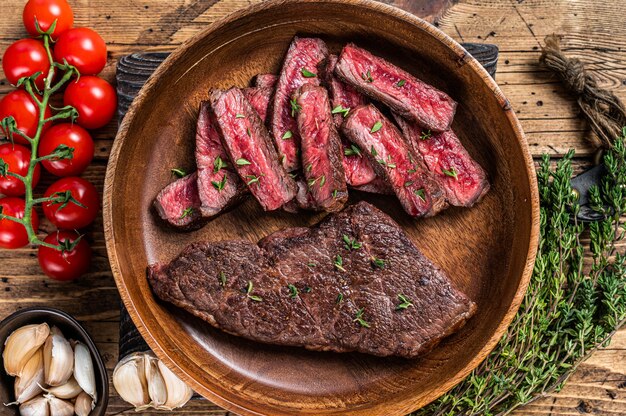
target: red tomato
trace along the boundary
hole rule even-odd
[[[15,42],[8,47],[5,52],[2,59],[2,65],[6,78],[12,85],[16,85],[20,78],[30,76],[38,72],[42,73],[36,80],[36,85],[42,91],[44,87],[44,79],[47,75],[50,67],[50,63],[42,42],[34,39],[23,39]]]
[[[70,247],[79,237],[78,233],[71,231],[62,230],[50,233],[44,240],[45,243],[62,246],[61,250],[40,246],[38,250],[38,258],[40,266],[46,275],[53,279],[61,281],[69,281],[77,278],[86,273],[89,267],[92,254],[91,248],[83,237],[74,247]]]
[[[13,249],[23,247],[29,243],[27,232],[23,225],[8,219],[0,219],[0,248]],[[0,210],[2,214],[18,218],[24,218],[25,202],[23,199],[14,197],[5,197],[0,199]],[[31,223],[34,230],[37,230],[39,226],[39,219],[37,213],[33,210]]]
[[[25,177],[27,174],[31,156],[31,150],[18,144],[5,143],[0,146],[0,159],[4,161],[8,166],[8,171],[18,174]],[[20,196],[25,194],[25,186],[23,182],[17,178],[8,175],[4,177],[0,176],[0,193],[9,196]],[[36,165],[34,171],[32,185],[33,189],[37,185],[40,175],[40,166]]]
[[[93,222],[97,215],[99,210],[99,195],[94,185],[84,179],[77,177],[67,177],[59,180],[52,184],[45,192],[44,197],[59,196],[64,196],[69,190],[71,193],[71,197],[78,201],[82,206],[70,201],[54,203],[52,202],[47,202],[43,204],[43,210],[46,217],[58,228],[75,229],[86,227]]]
[[[54,175],[61,176],[75,176],[81,174],[92,161],[94,154],[94,143],[89,133],[85,129],[75,124],[67,123],[64,123],[53,126],[47,130],[39,144],[39,156],[45,156],[54,152],[59,145],[65,145],[74,149],[73,155],[72,159],[52,160],[46,160],[42,161],[44,168]]]
[[[68,86],[64,94],[64,105],[71,105],[78,111],[79,116],[76,122],[80,125],[88,129],[96,129],[104,126],[113,118],[117,104],[117,96],[113,87],[106,81],[98,77],[92,76],[81,76],[78,80],[71,82]]]
[[[81,75],[96,75],[105,67],[107,60],[107,49],[104,40],[94,31],[88,28],[73,28],[63,33],[59,38],[54,47],[54,60],[62,64],[64,59],[70,64],[76,67],[79,71]]]
[[[11,116],[15,117],[18,129],[27,135],[32,138],[36,133],[38,122],[39,112],[37,107],[29,93],[23,90],[15,90],[4,96],[0,102],[0,121],[6,117]],[[13,136],[15,142],[25,144],[29,143],[19,135],[15,134]],[[49,106],[44,114],[47,119],[52,116]],[[44,127],[44,131],[49,126],[49,122]],[[6,132],[4,132],[6,137]]]
[[[74,18],[72,9],[66,0],[29,0],[23,11],[23,22],[26,29],[31,36],[39,36],[35,22],[36,19],[41,30],[47,31],[56,19],[57,23],[52,36],[53,39],[57,39],[59,35],[71,28],[73,26]]]

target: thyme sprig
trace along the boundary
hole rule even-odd
[[[579,211],[578,195],[572,191],[571,183],[573,150],[551,169],[549,156],[544,155],[537,175],[541,207],[539,247],[533,273],[527,292],[515,319],[497,346],[484,362],[456,387],[433,404],[417,412],[418,416],[465,415],[504,415],[552,390],[559,390],[577,367],[592,351],[605,344],[626,319],[626,253],[617,249],[618,243],[624,239],[626,227],[621,220],[626,212],[626,127],[604,158],[607,173],[599,185],[590,191],[592,205],[607,215],[603,221],[580,224],[576,218]],[[583,245],[583,234],[589,238],[589,247]],[[590,258],[585,259],[586,249],[591,254]]]

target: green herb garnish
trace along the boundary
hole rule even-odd
[[[398,87],[401,87],[405,85],[406,84],[406,80],[402,79],[396,83],[397,88]]]
[[[242,114],[236,114],[236,118],[241,119],[239,118],[244,118],[246,117]]]
[[[342,293],[339,293],[336,299],[336,304],[340,304],[343,301],[344,297]]]
[[[213,181],[211,182],[214,188],[219,191],[221,192],[224,188],[227,180],[227,176],[225,173],[220,182]]]
[[[225,286],[227,282],[227,278],[224,272],[222,270],[219,274],[220,286],[225,287]]]
[[[431,130],[426,130],[421,133],[420,138],[422,140],[426,140],[432,137],[432,135]]]
[[[373,126],[370,131],[370,133],[375,133],[381,129],[383,125],[384,124],[380,121],[377,121]]]
[[[350,148],[348,148],[344,149],[344,155],[349,156],[354,155],[361,156],[361,151],[359,147],[351,143]]]
[[[363,327],[370,328],[370,324],[366,321],[364,320],[363,316],[364,312],[364,308],[360,308],[357,312],[355,316],[355,319],[353,319],[353,322],[357,322]]]
[[[448,170],[442,169],[442,172],[446,175],[452,177],[456,180],[458,180],[458,173],[454,167],[452,167]]]
[[[343,260],[342,256],[338,254],[335,258],[334,265],[337,269],[341,271],[346,272],[346,270],[343,266]]]
[[[180,168],[174,168],[170,170],[174,175],[180,178],[181,178],[187,175],[186,171]]]
[[[372,257],[371,260],[372,265],[376,268],[383,269],[385,268],[385,262],[383,259],[375,258],[377,257]]]
[[[188,207],[190,208],[186,208],[182,213],[180,217],[180,219],[183,219],[190,215],[194,212],[194,208],[192,207]]]
[[[326,182],[326,176],[324,175],[323,174],[320,178],[319,186],[320,188],[323,187]]]
[[[336,188],[334,191],[333,189],[332,196],[335,200],[336,199],[338,195],[338,191]]]
[[[288,287],[290,291],[290,297],[294,299],[298,296],[298,291],[297,287],[292,284],[289,284]]]
[[[374,80],[371,74],[371,71],[368,69],[366,73],[362,74],[361,75],[363,80],[367,82],[368,83],[372,83]]]
[[[318,75],[314,73],[309,71],[305,68],[303,67],[301,70],[303,77],[308,78],[312,78],[317,76]]]
[[[244,158],[238,158],[235,163],[239,166],[251,165],[251,162]]]
[[[260,179],[260,177],[255,175],[246,175],[246,177],[248,180],[247,185],[252,185],[250,184],[258,183]],[[263,176],[262,174],[261,176]]]
[[[346,249],[350,251],[359,249],[362,247],[362,243],[358,242],[355,238],[351,238],[348,236],[344,234],[343,237],[344,244]]]
[[[394,308],[397,310],[403,310],[408,308],[409,307],[414,306],[409,298],[402,294],[398,294],[398,299],[399,299],[401,303]]]
[[[248,298],[254,301],[260,302],[263,300],[260,296],[254,295],[252,293],[253,289],[253,285],[252,281],[248,281],[248,283],[246,289],[246,294]]]
[[[350,108],[345,108],[340,105],[339,105],[332,109],[331,113],[334,114],[343,114],[341,115],[345,118],[348,114],[350,110]]]
[[[291,109],[291,116],[294,117],[295,117],[295,113],[300,112],[301,110],[301,106],[297,104],[297,100],[295,98],[291,100],[290,99]]]
[[[214,168],[214,173],[218,173],[222,168],[226,168],[228,166],[226,162],[219,156],[218,155],[215,159],[213,164]]]
[[[424,202],[426,201],[425,192],[426,191],[422,188],[413,191],[416,196],[417,196]]]
[[[373,157],[374,155],[374,157],[378,155],[378,153],[372,144],[370,152]]]
[[[408,187],[412,185],[413,185],[414,181],[407,181],[404,183],[404,187]]]
[[[281,140],[287,140],[292,138],[293,136],[293,134],[291,130],[289,130],[285,132],[281,138],[283,139]]]

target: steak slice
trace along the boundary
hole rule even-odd
[[[395,114],[395,118],[405,137],[413,147],[414,152],[431,173],[444,191],[450,204],[457,206],[471,207],[487,193],[490,187],[486,173],[480,165],[472,158],[451,129],[441,133],[432,133],[411,122],[405,120]]]
[[[351,143],[343,137],[342,139],[343,157],[342,162],[345,174],[346,182],[353,187],[365,185],[372,182],[377,178],[376,173],[369,159],[363,155],[363,153],[358,146]]]
[[[259,88],[263,88],[268,87],[273,88],[275,87],[278,80],[278,76],[273,74],[268,73],[266,74],[260,74],[256,75],[254,83],[254,86]]]
[[[407,213],[412,216],[418,217],[435,215],[447,206],[441,189],[419,162],[417,157],[405,142],[397,128],[373,105],[358,107],[350,112],[342,127],[344,134],[368,156],[378,175],[386,181],[391,187]]]
[[[348,198],[347,187],[342,163],[343,151],[340,139],[332,117],[328,93],[324,87],[305,84],[296,91],[294,99],[300,109],[297,116],[298,130],[301,136],[302,162],[304,175],[312,197],[318,207],[329,212],[336,212],[343,208]]]
[[[394,195],[394,191],[384,180],[379,177],[377,177],[372,181],[363,185],[356,186],[350,187],[353,189],[358,191],[376,194],[385,195]]]
[[[403,117],[416,122],[421,126],[436,132],[445,131],[450,127],[456,110],[456,102],[443,92],[419,80],[414,76],[381,58],[373,55],[367,51],[349,43],[343,48],[334,72],[343,80],[353,86],[359,91],[373,99],[381,102]]]
[[[320,209],[313,197],[312,193],[311,193],[306,180],[302,178],[296,179],[297,190],[296,197],[283,206],[283,209],[287,212],[295,214],[304,211],[319,211]]]
[[[274,90],[272,87],[253,87],[249,88],[245,88],[242,90],[244,95],[246,98],[257,112],[262,120],[265,122],[267,121],[268,109]]]
[[[162,219],[175,228],[185,231],[201,228],[206,222],[201,213],[201,203],[198,192],[198,181],[197,173],[194,172],[169,184],[159,192],[154,201],[153,205],[158,214]]]
[[[269,134],[260,117],[238,88],[232,88],[226,91],[213,90],[210,95],[211,107],[215,117],[217,127],[221,133],[222,141],[232,163],[240,177],[247,185],[252,194],[266,211],[276,210],[292,199],[296,192],[296,186],[293,180],[281,166]]]
[[[271,234],[256,245],[247,241],[199,242],[189,246],[167,265],[154,264],[148,267],[148,280],[157,297],[182,308],[226,332],[263,343],[303,347],[313,350],[343,352],[355,351],[381,356],[395,356],[413,358],[432,349],[445,337],[458,330],[475,313],[476,305],[452,284],[447,275],[422,254],[405,233],[390,217],[366,202],[361,202],[326,218],[318,225],[311,228],[290,228]]]
[[[295,37],[290,46],[285,58],[274,96],[270,125],[276,147],[280,155],[285,155],[282,165],[290,172],[300,167],[300,158],[298,153],[300,148],[300,138],[296,118],[297,108],[291,104],[292,96],[297,89],[305,84],[320,85],[319,67],[321,62],[325,60],[328,54],[327,47],[322,40],[315,38],[301,38]],[[290,140],[281,139],[287,134],[292,136]]]
[[[201,102],[196,131],[196,147],[195,154],[198,177],[197,193],[201,203],[199,211],[203,217],[209,218],[218,214],[241,201],[248,192],[230,163],[221,141],[220,135],[210,118],[209,102]]]

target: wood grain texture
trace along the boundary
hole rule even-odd
[[[563,33],[566,52],[583,60],[604,86],[616,92],[622,99],[626,99],[626,38],[621,17],[626,13],[626,4],[620,0],[596,1],[592,0],[496,0],[489,1],[461,0],[438,20],[439,27],[458,41],[496,43],[501,49],[497,80],[519,117],[535,157],[544,151],[557,156],[574,147],[580,156],[591,152],[584,139],[590,130],[579,117],[575,102],[553,76],[538,65],[539,41],[550,32]],[[102,352],[110,372],[117,361],[118,307],[119,298],[108,266],[101,222],[97,221],[88,231],[88,237],[95,246],[94,262],[88,276],[72,284],[60,284],[44,277],[38,267],[35,249],[27,248],[14,251],[0,251],[0,316],[5,316],[19,308],[35,305],[48,305],[61,308],[83,321]],[[210,3],[185,0],[129,0],[121,1],[93,0],[69,0],[75,12],[76,24],[95,28],[109,44],[109,64],[102,75],[113,81],[115,64],[120,56],[143,50],[170,51],[215,20],[259,0],[223,0],[216,2],[196,16],[188,14],[178,22],[176,31],[166,37],[156,36],[161,30],[166,31],[176,18],[160,19],[193,3]],[[535,414],[539,415],[626,414],[626,330],[621,330],[609,346],[596,352],[574,375],[561,394],[553,394],[519,411],[519,415]],[[19,18],[25,0],[5,0],[0,18],[0,51],[4,51],[10,43],[26,35]],[[116,122],[96,132],[96,162],[85,175],[101,189],[105,166],[116,130]],[[222,415],[227,413],[203,400],[171,414]],[[109,414],[136,414],[114,394],[109,402]],[[0,96],[12,89],[0,75]],[[582,158],[576,162],[577,171],[584,169],[589,163]],[[41,234],[53,229],[45,220],[40,228]],[[401,1],[406,6],[419,2]],[[156,415],[156,412],[144,412],[140,415]],[[44,175],[46,185],[52,180]]]

